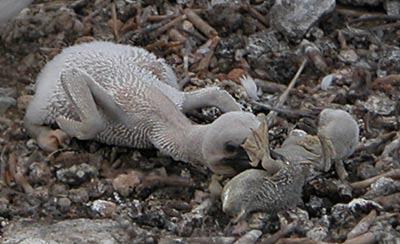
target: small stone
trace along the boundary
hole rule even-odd
[[[352,49],[348,49],[346,50],[341,50],[338,56],[339,60],[343,61],[341,62],[352,63],[356,63],[354,62],[358,61],[359,57],[356,52]]]
[[[375,183],[371,184],[371,189],[364,196],[369,198],[369,199],[381,196],[384,196],[392,194],[396,192],[400,191],[400,182],[386,177],[380,177]]]
[[[373,95],[369,96],[368,100],[364,102],[360,103],[360,104],[370,112],[380,115],[389,115],[393,113],[395,111],[396,107],[396,101],[393,100],[389,98],[386,94],[382,93],[378,93]]]
[[[115,190],[120,194],[125,197],[129,196],[141,182],[141,175],[136,171],[132,171],[127,174],[121,174],[119,175],[114,179],[112,183],[114,190]]]
[[[384,3],[384,8],[385,8],[388,15],[400,15],[400,1],[396,0],[386,0]]]
[[[91,210],[99,214],[103,217],[111,217],[115,211],[116,209],[116,204],[112,202],[104,200],[95,200],[92,205],[91,208]]]
[[[325,227],[321,226],[317,226],[315,227],[314,227],[306,233],[306,236],[313,240],[318,241],[323,241],[328,235],[328,229]]]
[[[51,177],[52,176],[51,173],[50,169],[45,162],[33,162],[29,167],[29,175],[28,173],[30,183],[34,185],[39,185],[46,184]]]
[[[70,185],[75,185],[73,186],[79,185],[93,177],[97,176],[98,175],[98,171],[96,167],[84,163],[78,165],[74,165],[69,168],[57,170],[56,175],[58,180],[59,180],[64,183],[66,183]]]
[[[321,198],[315,196],[311,196],[310,201],[306,204],[308,212],[312,215],[316,215],[320,213],[321,213],[323,207],[327,205],[327,203]]]
[[[64,195],[66,194],[68,190],[68,186],[64,184],[60,183],[56,183],[52,185],[50,189],[50,194],[54,196]]]
[[[274,6],[270,9],[270,22],[271,26],[289,38],[300,38],[307,33],[307,31],[321,19],[321,17],[330,13],[335,9],[336,4],[335,0],[299,0],[295,1],[285,0],[281,0],[275,2]]]
[[[379,174],[379,170],[374,167],[374,166],[369,163],[365,162],[366,163],[361,163],[361,164],[357,166],[357,176],[361,178],[362,179],[367,179]]]
[[[89,194],[86,188],[80,187],[82,188],[72,189],[70,190],[68,195],[72,202],[77,203],[85,203],[89,201]]]
[[[60,211],[65,213],[69,211],[71,204],[71,200],[65,197],[61,197],[63,198],[59,198],[57,202],[58,208],[59,206]]]

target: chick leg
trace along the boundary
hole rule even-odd
[[[218,108],[223,112],[236,111],[242,111],[239,105],[229,93],[216,87],[208,87],[210,88],[205,88],[192,92],[184,92],[184,100],[182,108],[182,112],[187,112],[196,109],[210,106],[214,106]]]
[[[106,123],[100,114],[98,110],[90,89],[88,83],[94,83],[93,79],[83,71],[76,69],[70,69],[62,72],[61,77],[61,84],[69,99],[74,106],[80,119],[80,121],[73,120],[62,116],[56,118],[57,125],[70,136],[83,140],[93,139],[99,132],[105,129]]]

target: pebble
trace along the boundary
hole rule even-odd
[[[65,213],[69,211],[71,204],[71,200],[69,198],[63,197],[61,198],[59,198],[57,202],[57,205],[60,210],[60,211]]]
[[[56,175],[58,180],[62,182],[71,185],[75,185],[73,186],[79,185],[93,177],[98,175],[98,169],[95,167],[91,165],[85,164],[87,163],[83,163],[78,165],[74,165],[69,168],[65,168],[57,170]]]
[[[135,189],[140,183],[141,181],[139,173],[136,171],[132,171],[126,174],[121,174],[116,177],[113,181],[112,183],[114,190],[115,190],[120,194],[125,197],[129,196]]]
[[[110,201],[102,200],[98,199],[100,200],[95,200],[91,206],[91,210],[99,214],[103,217],[111,217],[115,211],[116,209],[116,204]]]
[[[314,25],[320,20],[322,16],[326,15],[334,11],[336,4],[336,0],[299,0],[295,1],[285,0],[281,0],[275,2],[269,13],[271,26],[289,38],[300,38],[304,36],[310,28]]]
[[[69,192],[68,197],[73,201],[71,202],[78,203],[85,203],[89,201],[89,194],[86,188],[82,187],[81,188],[71,189]]]

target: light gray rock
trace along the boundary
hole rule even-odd
[[[384,8],[385,8],[388,15],[400,15],[400,1],[398,0],[386,0],[384,3]]]
[[[321,17],[330,13],[334,10],[336,4],[335,0],[299,0],[295,1],[287,0],[276,0],[275,5],[271,8],[270,15],[270,22],[271,26],[286,36],[290,38],[300,38],[315,24],[321,19]]]
[[[56,244],[61,243],[65,244],[96,243],[104,244],[123,243],[128,243],[129,237],[122,227],[116,221],[105,219],[99,219],[95,220],[89,219],[80,219],[66,220],[51,224],[41,223],[29,219],[25,219],[9,224],[6,228],[5,226],[3,237],[0,242],[6,244],[12,244],[16,243],[25,244]]]

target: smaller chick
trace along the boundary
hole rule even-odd
[[[354,119],[350,114],[343,110],[337,109],[328,109],[323,110],[320,114],[319,119],[318,132],[318,136],[321,142],[323,154],[324,162],[324,170],[326,171],[330,169],[331,165],[331,160],[341,160],[346,158],[353,154],[358,144],[359,140],[359,128],[357,123]]]
[[[302,190],[306,177],[308,168],[307,164],[285,162],[277,160],[276,163],[281,165],[280,170],[272,176],[267,171],[259,169],[249,169],[237,175],[228,182],[223,189],[221,197],[223,211],[227,214],[234,217],[234,222],[244,219],[252,212],[263,211],[270,213],[276,212],[296,206],[301,200]]]

